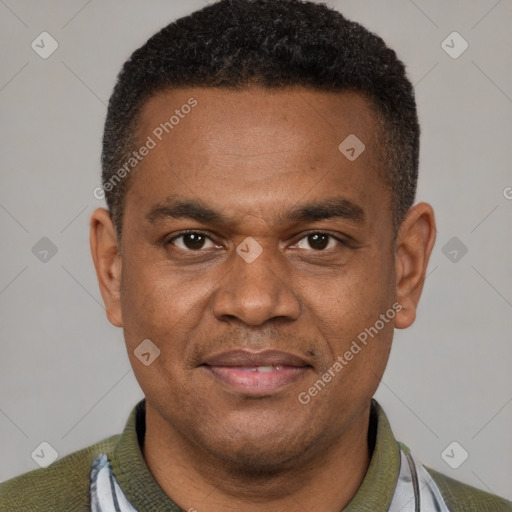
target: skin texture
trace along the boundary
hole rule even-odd
[[[371,456],[367,442],[370,401],[379,384],[389,356],[394,328],[406,328],[413,323],[435,237],[434,213],[426,202],[413,206],[394,239],[389,192],[382,178],[383,167],[377,122],[367,100],[357,93],[331,93],[296,88],[273,92],[255,87],[241,90],[190,88],[162,92],[150,99],[143,110],[138,137],[141,142],[193,96],[198,105],[139,163],[127,194],[120,243],[106,209],[96,209],[91,220],[91,249],[109,321],[123,329],[133,371],[147,399],[147,428],[143,455],[158,484],[180,507],[195,510],[340,511],[354,496],[366,473]],[[304,358],[311,367],[297,380],[267,395],[251,397],[218,380],[200,364],[213,354],[240,348],[255,352],[272,348]],[[379,332],[308,404],[299,403],[298,394],[307,390],[346,352],[357,335],[372,325],[398,300],[402,308]],[[286,213],[295,206],[342,197],[363,209],[363,219],[333,218],[303,221],[287,220]],[[184,218],[147,219],[149,213],[171,196],[200,201],[226,217],[221,223]],[[349,161],[337,148],[349,134],[355,134],[367,147],[355,161]],[[149,367],[135,358],[134,351],[143,339],[149,339],[162,351]],[[235,250],[250,236],[262,247],[262,254],[249,264]],[[198,243],[179,236],[185,230],[198,230],[208,237]],[[333,235],[322,244],[308,236],[317,233]]]

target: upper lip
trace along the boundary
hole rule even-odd
[[[296,355],[290,353],[274,350],[266,350],[258,352],[253,352],[240,349],[236,350],[224,352],[208,357],[203,364],[211,366],[242,367],[271,366],[283,366],[302,367],[311,366],[306,360]]]

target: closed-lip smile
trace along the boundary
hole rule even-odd
[[[269,395],[277,392],[284,387],[296,381],[305,375],[313,367],[303,358],[291,353],[275,350],[267,350],[255,352],[240,349],[224,352],[208,357],[202,365],[212,376],[221,381],[230,388],[244,394],[254,396]]]

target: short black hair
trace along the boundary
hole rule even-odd
[[[207,87],[242,88],[254,85],[272,89],[298,86],[325,91],[357,91],[369,100],[381,128],[379,137],[385,157],[385,181],[391,192],[391,208],[395,231],[414,202],[417,183],[420,132],[413,87],[407,78],[404,65],[382,39],[359,24],[346,19],[342,14],[321,3],[297,0],[222,0],[169,24],[154,35],[127,60],[123,66],[109,102],[103,138],[102,178],[107,204],[119,238],[121,234],[124,200],[132,176],[119,172],[135,148],[137,128],[142,108],[150,97],[163,90],[180,87]]]

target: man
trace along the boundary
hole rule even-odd
[[[130,361],[146,398],[135,407],[122,433],[0,486],[1,511],[322,511],[511,511],[511,503],[423,467],[405,446],[396,442],[382,408],[372,397],[382,377],[390,351],[394,328],[408,328],[414,321],[435,236],[434,213],[427,203],[414,204],[419,152],[419,131],[413,89],[399,60],[380,38],[323,5],[292,0],[224,0],[166,26],[131,56],[122,69],[108,108],[103,147],[103,183],[109,210],[97,209],[91,219],[91,250],[109,322],[123,328]]]

